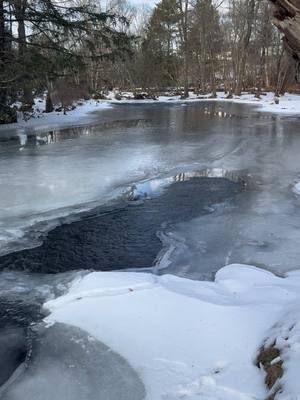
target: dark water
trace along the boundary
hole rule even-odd
[[[22,270],[32,272],[53,273],[82,269],[109,270],[128,268],[152,267],[162,245],[156,233],[164,226],[186,221],[201,215],[209,214],[214,204],[228,201],[244,189],[243,181],[235,182],[225,178],[213,178],[201,177],[173,183],[160,194],[154,198],[123,202],[110,211],[104,211],[100,208],[88,213],[80,220],[69,224],[61,225],[52,231],[45,237],[41,246],[6,255],[0,258],[0,269]]]

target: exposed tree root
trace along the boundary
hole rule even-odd
[[[283,362],[280,356],[280,351],[276,348],[274,343],[274,345],[267,348],[262,347],[257,357],[257,364],[258,368],[263,368],[266,374],[265,381],[266,387],[269,389],[270,393],[266,400],[274,400],[277,394],[281,389],[280,383],[279,381],[282,376],[284,372],[283,367]]]

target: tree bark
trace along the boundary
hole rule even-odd
[[[16,122],[17,118],[15,110],[10,107],[8,99],[8,93],[6,80],[7,72],[6,74],[7,56],[7,40],[5,26],[5,20],[4,1],[0,0],[0,124]]]
[[[285,47],[295,67],[295,76],[296,80],[300,83],[300,0],[270,0],[274,6],[274,23],[278,28],[284,35],[284,39]]]
[[[4,55],[5,49],[5,28],[4,9],[4,1],[2,0],[0,0],[0,52],[1,60],[0,60],[2,63],[2,59]]]
[[[2,108],[7,105],[6,104],[6,90],[3,86],[2,81],[5,75],[5,29],[4,8],[4,4],[3,0],[0,0],[0,108]]]
[[[48,89],[46,100],[45,109],[45,113],[50,113],[54,111],[54,108],[51,97],[50,89]]]
[[[19,41],[18,46],[18,50],[20,63],[24,65],[24,70],[26,70],[27,46],[27,41],[25,23],[25,12],[27,5],[27,0],[14,0],[15,15],[18,22],[18,39]],[[29,78],[26,73],[24,73],[23,84],[23,106],[26,110],[26,108],[31,109],[34,103],[32,92],[32,88],[31,87]]]
[[[179,0],[179,8],[181,16],[181,38],[183,50],[183,75],[184,92],[183,97],[188,99],[189,95],[189,83],[188,76],[189,72],[188,61],[189,63],[188,56],[188,18],[189,4],[189,0],[185,0],[183,3],[183,0]]]
[[[247,4],[248,8],[248,12],[247,17],[245,34],[244,35],[241,42],[242,47],[240,50],[240,59],[238,64],[237,73],[237,80],[236,85],[234,90],[236,95],[241,95],[245,71],[249,45],[254,23],[255,16],[255,12],[256,0],[249,0]]]

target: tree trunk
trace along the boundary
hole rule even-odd
[[[5,18],[4,9],[4,1],[0,0],[0,124],[16,122],[17,118],[15,110],[10,107],[9,103],[7,86],[6,79],[7,74],[6,71],[7,52],[6,45]]]
[[[290,62],[288,55],[284,52],[278,63],[277,80],[275,93],[275,97],[279,97],[279,96],[284,94],[285,92],[289,77],[292,71],[293,67]]]
[[[185,0],[183,3],[183,0],[179,0],[179,6],[181,17],[181,37],[183,52],[183,75],[184,92],[183,97],[188,99],[189,95],[189,82],[188,78],[189,72],[189,68],[188,63],[189,65],[188,54],[188,16],[189,4],[189,0]]]
[[[54,109],[51,97],[50,89],[48,89],[47,96],[46,96],[45,113],[50,113],[54,111]]]
[[[27,44],[26,31],[25,25],[24,16],[27,4],[27,0],[15,0],[14,5],[16,18],[18,22],[18,50],[20,62],[24,65],[24,70],[26,70]],[[23,82],[23,105],[24,109],[31,109],[34,103],[33,99],[32,90],[30,83],[30,78],[24,73]]]
[[[274,23],[278,28],[284,35],[284,41],[286,50],[289,55],[292,62],[295,66],[295,76],[296,80],[300,83],[300,0],[270,0],[274,5]]]
[[[6,90],[5,90],[3,81],[5,74],[5,30],[4,9],[4,1],[0,0],[0,108],[1,108],[6,105]]]
[[[237,73],[237,80],[235,90],[235,95],[241,95],[246,66],[246,63],[248,54],[248,50],[250,42],[253,27],[255,16],[255,12],[256,0],[249,0],[248,5],[247,25],[245,33],[243,38],[241,42],[242,48],[240,48],[240,59],[238,64]]]

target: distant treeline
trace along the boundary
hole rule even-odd
[[[103,10],[97,0],[68,0],[61,2],[50,0],[0,0],[0,123],[11,122],[17,118],[12,105],[17,103],[21,110],[31,110],[35,94],[47,96],[46,112],[52,111],[54,102],[64,108],[78,98],[92,97],[101,98],[103,91],[115,88],[132,90],[136,88],[151,93],[170,87],[177,89],[185,97],[191,87],[199,93],[210,93],[215,97],[217,89],[224,89],[229,95],[240,94],[243,89],[252,90],[259,95],[262,90],[273,90],[279,94],[294,84],[293,67],[284,51],[280,34],[272,24],[272,13],[268,0],[161,0],[154,9],[136,8],[125,0],[112,0]]]

